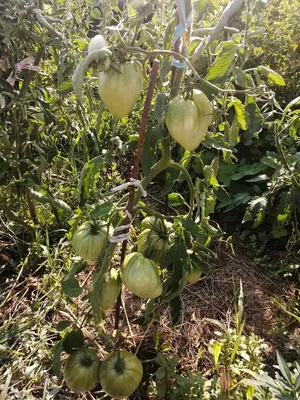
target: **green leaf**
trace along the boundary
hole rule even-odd
[[[180,194],[176,193],[172,193],[168,194],[168,201],[169,205],[174,207],[179,206],[186,203],[185,200]]]
[[[210,81],[222,78],[225,76],[228,70],[232,64],[234,60],[238,46],[233,42],[224,42],[222,45],[222,50],[218,56],[217,56],[216,60],[213,65],[209,68],[208,73],[205,79]]]
[[[73,88],[72,85],[72,81],[68,81],[63,83],[57,88],[57,92],[62,95],[63,94],[67,94],[71,92]]]
[[[258,134],[262,131],[264,119],[260,112],[260,110],[256,103],[252,102],[252,103],[247,104],[245,108],[246,116],[246,121],[248,129],[247,130],[244,135],[245,135],[246,139],[251,139],[254,137],[258,137]]]
[[[75,329],[70,332],[64,337],[63,342],[63,349],[66,353],[70,354],[74,349],[80,348],[84,346],[84,336],[81,330],[79,329]]]
[[[162,189],[162,194],[165,195],[171,190],[174,184],[177,179],[180,172],[179,171],[179,170],[172,168],[168,168],[166,171],[165,176],[165,180],[164,185]]]
[[[70,296],[68,297],[74,298],[79,297],[83,290],[82,286],[81,288],[77,279],[73,277],[74,278],[67,279],[62,281],[62,289],[65,295]]]
[[[52,360],[52,368],[55,376],[59,379],[60,379],[61,373],[61,362],[60,358],[63,347],[62,341],[60,341],[56,343],[52,350],[53,357]]]
[[[163,93],[158,93],[156,96],[155,100],[154,111],[153,115],[155,119],[159,122],[162,120],[165,109],[167,102],[167,98],[165,94]]]
[[[223,349],[223,344],[217,341],[214,341],[213,346],[213,352],[214,368],[217,370],[219,366],[219,358],[221,353],[222,347]]]
[[[60,332],[63,331],[69,327],[72,323],[71,321],[67,320],[62,320],[57,324],[56,329],[56,330]]]
[[[276,352],[276,356],[278,365],[281,373],[287,381],[292,387],[293,384],[292,379],[291,372],[285,361],[277,349]]]
[[[111,202],[106,202],[99,205],[96,205],[94,209],[91,212],[91,217],[96,219],[97,218],[108,216],[113,207],[113,203]]]
[[[186,230],[191,233],[192,236],[197,237],[200,233],[200,236],[203,232],[202,230],[197,223],[190,219],[182,219],[182,225],[185,229]]]
[[[251,164],[246,164],[239,168],[239,172],[236,173],[231,176],[231,180],[236,181],[237,181],[246,176],[256,175],[257,174],[263,171],[267,168],[265,164],[261,163],[255,163]]]
[[[218,188],[218,181],[215,174],[214,169],[211,167],[213,166],[205,166],[203,170],[204,175],[205,179],[207,185],[210,185],[215,188]]]
[[[274,169],[276,169],[281,166],[281,162],[278,155],[274,153],[274,156],[268,155],[264,156],[261,160],[261,162],[270,167]]]
[[[95,176],[98,172],[104,168],[104,162],[103,157],[99,155],[94,158],[85,164],[81,172],[78,188],[80,201],[80,206],[81,208],[85,205],[88,198],[89,192],[90,187],[92,186],[94,182]]]
[[[271,69],[267,68],[263,66],[258,66],[257,68],[258,72],[259,72],[268,79],[280,86],[284,86],[286,85],[284,80],[282,76],[276,72]]]
[[[157,159],[157,143],[159,142],[167,136],[167,132],[163,123],[159,123],[155,128],[148,127],[146,131],[145,136],[144,142],[141,155],[141,164],[144,175],[148,175],[150,171],[152,166],[156,163]]]
[[[233,105],[235,110],[236,115],[236,119],[238,127],[244,130],[248,129],[247,128],[247,123],[245,117],[245,109],[244,105],[239,99],[235,98],[229,103],[228,108]]]
[[[170,310],[172,321],[172,325],[174,326],[179,325],[181,321],[182,311],[182,303],[181,296],[178,296],[171,300],[170,301]]]
[[[281,226],[277,226],[272,230],[272,234],[274,238],[278,238],[278,239],[282,237],[286,237],[287,235],[287,230],[283,228],[279,227]]]

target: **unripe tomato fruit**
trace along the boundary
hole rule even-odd
[[[106,224],[102,221],[87,221],[80,226],[76,231],[73,236],[72,242],[75,252],[86,261],[91,263],[99,261],[103,249],[106,243],[108,234],[108,229]],[[113,232],[111,229],[109,233]]]
[[[149,216],[145,218],[141,221],[142,230],[148,229],[152,229],[160,231],[164,231],[168,232],[171,228],[172,227],[172,223],[166,221],[161,219],[154,216]]]
[[[105,47],[107,47],[106,41],[102,35],[95,35],[97,36],[93,37],[89,43],[88,48],[88,54],[90,54],[94,51],[96,50],[100,50]]]
[[[71,353],[68,358],[65,365],[64,370],[64,378],[66,383],[70,390],[78,393],[83,392],[89,391],[94,386],[98,379],[99,369],[99,364],[100,360],[97,354],[94,350],[87,348],[84,349],[76,350]]]
[[[131,112],[131,111],[141,94],[143,86],[143,72],[141,67],[137,62],[131,61],[130,62],[120,63],[112,63],[110,68],[106,71],[100,72],[98,83],[99,93],[101,98],[105,105],[113,116],[118,118],[122,118]]]
[[[136,252],[130,254],[126,256],[120,270],[121,279],[123,283],[130,291],[136,295],[146,299],[150,299],[155,298],[160,296],[162,292],[162,285],[160,281],[158,269],[154,262],[146,258],[141,254]]]
[[[101,363],[99,375],[99,379],[103,389],[107,394],[113,398],[118,399],[126,398],[132,394],[136,390],[140,383],[143,375],[143,368],[139,359],[133,354],[125,350],[121,350],[110,355]]]
[[[118,273],[116,269],[112,268],[109,274],[108,278],[102,285],[99,296],[99,302],[100,308],[104,311],[106,311],[110,309],[113,305],[117,299],[120,293],[122,284]]]
[[[196,283],[199,279],[201,277],[202,273],[201,269],[198,268],[194,265],[192,265],[191,268],[191,272],[188,273],[187,278],[187,282],[190,283]]]
[[[165,115],[165,122],[171,136],[184,148],[190,151],[194,150],[198,147],[206,132],[207,131],[201,131],[200,120],[201,116],[197,106],[192,100],[186,100],[181,96],[179,95],[174,97],[168,105],[167,111]]]

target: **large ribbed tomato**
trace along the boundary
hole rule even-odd
[[[84,349],[76,350],[70,354],[66,362],[64,370],[64,378],[67,385],[72,391],[77,392],[85,392],[90,390],[94,386],[98,379],[99,368],[99,364],[100,360],[97,354],[94,350],[87,348]]]
[[[145,257],[149,258],[158,263],[161,259],[163,255],[169,248],[170,244],[174,242],[174,235],[171,233],[172,223],[166,221],[161,219],[154,216],[150,216],[145,218],[142,222],[142,231],[137,239],[138,251],[144,255]]]
[[[122,284],[118,273],[116,269],[112,268],[109,275],[108,274],[108,279],[104,282],[101,288],[99,296],[99,302],[100,308],[104,311],[106,311],[110,309],[113,305],[117,299],[120,293]]]
[[[172,223],[168,222],[165,220],[163,220],[154,216],[149,216],[145,218],[141,221],[142,230],[148,229],[152,229],[160,231],[164,231],[168,232],[171,228],[172,227]]]
[[[113,116],[121,118],[129,114],[135,104],[140,96],[143,86],[143,72],[141,66],[137,62],[131,61],[130,62],[120,63],[112,63],[111,67],[106,71],[101,72],[99,75],[98,88],[99,86],[99,94],[105,105]]]
[[[108,232],[107,224],[102,221],[87,221],[80,226],[76,231],[73,236],[72,242],[75,252],[81,257],[88,262],[94,262],[99,261],[102,251],[105,245],[107,240]]]
[[[154,261],[144,257],[142,254],[135,252],[126,256],[120,270],[121,278],[124,285],[132,292],[136,295],[141,297],[147,299],[155,298],[160,296],[162,292],[162,285],[160,281],[158,269],[154,262]]]
[[[136,390],[140,383],[143,375],[143,368],[139,359],[133,354],[125,350],[121,350],[110,355],[101,363],[99,375],[99,379],[103,389],[107,394],[113,398],[118,399],[126,398],[132,394]]]

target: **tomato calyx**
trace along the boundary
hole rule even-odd
[[[117,360],[115,367],[115,369],[118,374],[122,374],[124,371],[125,366],[124,364],[124,360],[121,356],[120,351],[118,351],[118,355]]]

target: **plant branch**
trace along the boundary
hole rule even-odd
[[[213,89],[221,93],[252,93],[253,89],[238,90],[234,89],[222,89],[212,83],[208,81],[207,81],[198,74],[196,70],[190,62],[184,55],[177,52],[176,51],[166,50],[160,49],[162,50],[154,50],[150,51],[146,50],[136,47],[127,47],[126,50],[133,53],[135,52],[139,53],[143,53],[147,55],[149,57],[161,54],[164,55],[169,55],[177,57],[181,59],[186,62],[187,66],[191,69],[194,74],[195,78],[206,84]],[[265,85],[260,85],[259,87],[261,89],[265,89],[268,87]],[[256,91],[258,88],[255,88]]]

